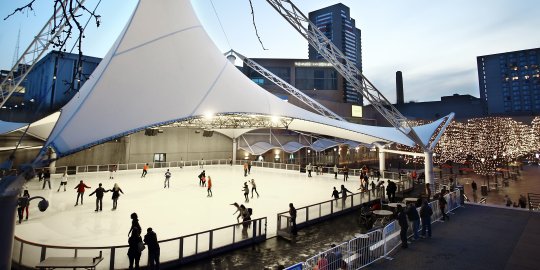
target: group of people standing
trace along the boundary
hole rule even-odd
[[[147,245],[148,249],[148,266],[146,269],[156,270],[159,269],[160,246],[159,245],[156,234],[151,227],[147,228],[147,233],[144,237],[144,240],[141,236],[142,229],[139,223],[138,216],[135,212],[131,214],[132,223],[131,227],[128,233],[128,243],[129,247],[127,253],[129,261],[129,269],[139,269],[139,263],[142,252]]]
[[[111,198],[113,202],[113,206],[112,210],[116,210],[118,200],[120,196],[120,193],[124,194],[122,190],[116,182],[112,188],[108,190],[102,187],[102,183],[99,183],[99,187],[94,190],[89,196],[96,195],[96,207],[95,212],[102,211],[104,193],[112,192],[112,196]],[[81,179],[80,182],[74,189],[78,190],[77,191],[77,197],[75,206],[78,206],[80,197],[81,205],[83,205],[83,201],[84,195],[86,189],[91,187],[86,185]]]
[[[199,180],[199,186],[202,187],[207,187],[207,197],[211,197],[213,196],[212,191],[212,185],[213,185],[212,181],[211,176],[206,177],[206,173],[204,169],[198,176]]]
[[[415,203],[410,203],[405,210],[401,205],[397,205],[397,219],[400,226],[400,236],[402,244],[401,245],[402,248],[407,248],[408,246],[407,233],[409,225],[408,221],[412,222],[413,230],[413,239],[417,241],[420,237],[423,238],[431,238],[432,234],[431,225],[431,216],[433,215],[433,211],[427,200],[423,200],[420,210],[420,213],[418,213]],[[419,232],[420,221],[422,226],[421,231],[419,236],[418,232]]]

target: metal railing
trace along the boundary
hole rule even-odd
[[[370,190],[357,193],[347,196],[344,201],[343,198],[330,200],[319,203],[297,208],[296,209],[297,213],[296,222],[298,228],[302,228],[314,223],[316,223],[329,217],[340,213],[344,213],[354,209],[360,208],[364,203],[379,199],[384,199],[384,187],[381,187],[374,193]],[[288,212],[282,212],[277,214],[277,235],[287,237],[289,237],[291,232],[291,218]]]
[[[534,211],[534,210],[536,211],[540,210],[540,194],[530,193],[527,194],[528,200],[528,202],[529,210]]]
[[[318,269],[318,264],[320,260],[326,261],[320,263],[327,265],[329,269],[361,269],[381,259],[385,258],[396,248],[401,244],[400,233],[400,227],[396,219],[382,228],[373,230],[365,234],[361,234],[357,237],[347,242],[342,243],[332,248],[319,253],[309,258],[302,264],[304,269]],[[446,195],[445,198],[448,202],[446,212],[449,212],[461,206],[460,191],[457,190]],[[434,201],[429,204],[433,211],[433,215],[431,217],[432,223],[437,222],[442,215],[437,201]],[[413,235],[412,223],[409,221],[409,229],[407,233],[409,237]],[[420,212],[420,207],[416,209]]]
[[[188,262],[235,248],[265,241],[267,230],[267,217],[252,220],[250,223],[242,224],[234,224],[201,232],[159,241],[161,253],[160,260],[163,264],[180,264]],[[98,265],[97,269],[126,269],[129,265],[127,254],[129,245],[90,247],[80,246],[76,247],[47,245],[27,241],[15,236],[14,246],[12,256],[15,268],[19,265],[19,269],[28,268],[32,268],[45,259],[50,256],[61,257],[94,257],[101,252],[104,259],[102,264]],[[142,251],[140,265],[145,266],[147,262],[147,252]]]

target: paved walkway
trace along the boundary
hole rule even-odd
[[[443,223],[438,222],[433,225],[433,238],[420,240],[410,244],[408,249],[398,249],[392,254],[393,260],[383,260],[376,263],[371,267],[374,269],[433,269],[442,270],[446,269],[505,270],[519,269],[523,270],[532,269],[540,269],[540,258],[537,253],[540,242],[540,213],[531,213],[527,211],[481,206],[466,205],[466,207],[455,210],[455,215],[451,215],[451,220]]]

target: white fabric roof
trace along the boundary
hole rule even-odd
[[[50,115],[30,124],[27,134],[44,141],[46,141],[54,127],[61,113],[57,112]],[[4,134],[20,130],[24,131],[29,123],[17,123],[0,121],[0,134]]]
[[[394,142],[410,146],[415,145],[410,139],[394,128],[386,127],[365,126],[339,121],[315,114],[285,102],[261,88],[246,77],[222,55],[205,31],[196,16],[189,0],[140,0],[131,18],[111,49],[79,92],[63,109],[57,124],[45,145],[54,147],[60,157],[115,138],[123,136],[151,126],[161,125],[192,117],[202,116],[206,113],[242,113],[293,117],[288,129],[311,132],[370,144],[377,141]]]

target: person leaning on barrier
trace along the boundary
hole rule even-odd
[[[291,218],[291,223],[292,229],[291,227],[291,232],[293,235],[297,235],[297,231],[296,222],[297,213],[296,209],[293,205],[293,203],[290,203],[289,206],[289,214]]]
[[[407,238],[408,224],[407,217],[405,212],[403,208],[399,203],[397,206],[397,219],[400,226],[400,236],[402,244],[401,245],[402,248],[408,248]]]
[[[429,204],[427,200],[423,200],[423,202],[420,210],[420,214],[422,226],[421,233],[421,237],[424,238],[426,237],[426,230],[427,232],[427,238],[431,238],[432,234],[431,227],[431,217],[433,213],[433,211]]]
[[[159,268],[159,263],[160,249],[156,233],[151,229],[153,228],[147,228],[147,233],[144,237],[144,242],[148,247],[148,268],[146,269],[154,270],[154,269],[158,270]]]

